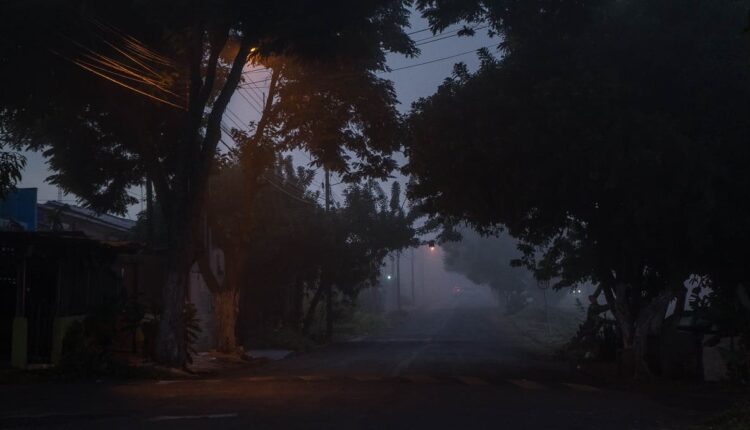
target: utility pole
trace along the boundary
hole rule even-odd
[[[549,311],[546,291],[549,288],[550,282],[549,280],[537,280],[538,286],[542,291],[543,293],[544,306],[546,323],[548,335],[551,335],[551,328],[549,316]]]
[[[401,255],[400,251],[396,251],[396,284],[397,306],[397,310],[401,311],[401,307],[400,280],[400,263]]]
[[[426,293],[425,276],[425,258],[423,250],[423,248],[420,248],[421,262],[421,291],[422,297],[423,299],[427,297],[428,297]]]
[[[153,251],[155,245],[154,234],[154,221],[155,223],[154,217],[153,196],[152,183],[149,177],[147,175],[146,180],[146,200],[147,222],[147,244],[149,249]]]
[[[411,284],[412,306],[416,306],[415,295],[415,281],[414,260],[415,256],[414,249],[412,246],[411,251]]]
[[[333,303],[331,279],[330,280],[331,273],[327,273],[329,274],[324,278],[326,283],[325,287],[326,291],[326,337],[330,339],[333,333]],[[328,168],[324,168],[325,176],[325,208],[329,221],[333,221],[330,215],[331,198],[330,175]],[[328,269],[330,272],[330,263]]]

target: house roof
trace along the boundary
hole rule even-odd
[[[39,209],[53,211],[60,211],[64,214],[106,226],[123,232],[127,232],[133,229],[136,225],[136,221],[107,214],[100,214],[90,209],[63,203],[52,200],[42,204],[37,205]]]

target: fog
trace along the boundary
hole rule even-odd
[[[511,313],[524,308],[544,308],[545,300],[548,307],[570,310],[578,310],[588,301],[587,297],[596,289],[591,285],[582,285],[572,289],[555,290],[551,289],[542,290],[530,271],[524,268],[511,266],[511,260],[521,257],[515,240],[506,234],[495,236],[483,236],[471,230],[463,230],[461,241],[437,243],[433,248],[426,245],[400,253],[400,278],[401,304],[403,308],[436,309],[459,306],[466,307],[497,307],[499,312]],[[380,281],[385,291],[384,308],[390,311],[398,309],[396,294],[399,282],[396,257],[386,260]]]

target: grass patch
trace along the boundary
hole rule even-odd
[[[578,327],[583,320],[583,316],[574,309],[562,309],[549,307],[549,325],[547,319],[547,315],[544,308],[534,307],[528,307],[516,313],[506,316],[518,330],[521,335],[549,352],[554,353],[564,346],[575,334]]]
[[[380,314],[377,314],[355,310],[351,314],[341,321],[337,323],[334,330],[337,335],[350,336],[360,336],[371,335],[391,326],[388,318]]]
[[[750,400],[744,400],[737,403],[728,410],[715,418],[708,421],[702,425],[694,428],[691,430],[745,430],[750,429]]]

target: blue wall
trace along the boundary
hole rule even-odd
[[[20,188],[9,192],[5,199],[0,201],[0,218],[9,219],[14,221],[22,225],[26,231],[35,231],[37,227],[37,188]]]

